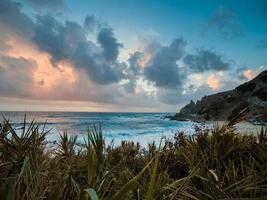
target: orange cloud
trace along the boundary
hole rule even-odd
[[[256,75],[252,70],[245,70],[243,73],[244,77],[249,80],[253,79]]]
[[[214,90],[218,90],[220,87],[220,82],[216,74],[212,74],[208,77],[207,82],[208,86],[212,89]]]
[[[61,85],[67,88],[74,84],[76,80],[75,73],[70,63],[66,62],[59,63],[57,68],[53,66],[50,62],[50,58],[49,54],[42,52],[35,48],[32,44],[24,42],[19,39],[15,38],[10,38],[6,43],[12,47],[6,54],[13,57],[23,57],[29,59],[31,59],[35,61],[37,65],[37,69],[33,72],[33,83],[32,88],[28,88],[33,90],[37,97],[48,95],[55,92],[53,90]]]

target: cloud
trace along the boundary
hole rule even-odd
[[[85,70],[92,81],[93,81],[99,84],[107,84],[119,81],[123,76],[122,71],[124,64],[118,63],[117,58],[120,46],[113,34],[112,29],[105,28],[101,30],[98,36],[101,47],[99,47],[94,43],[88,40],[86,36],[86,31],[80,24],[71,21],[67,21],[63,24],[59,22],[51,16],[38,16],[35,28],[35,34],[32,41],[37,45],[40,50],[47,52],[51,55],[51,61],[55,66],[60,62],[67,60],[72,63],[74,67]]]
[[[230,64],[223,59],[222,56],[219,55],[214,52],[207,50],[199,50],[196,55],[190,54],[186,55],[183,61],[188,67],[188,68],[194,72],[202,72],[210,70],[218,71],[222,71],[227,70],[230,68]]]
[[[22,57],[17,58],[8,56],[0,56],[0,94],[6,96],[14,96],[27,97],[32,96],[32,91],[28,89],[32,87],[33,82],[33,75],[34,71],[36,68],[36,63],[32,60],[27,59]]]
[[[89,25],[88,16],[86,26],[70,21],[60,22],[53,17],[49,16],[37,16],[36,19],[29,17],[21,11],[22,9],[21,4],[10,1],[4,0],[0,2],[0,47],[1,65],[0,84],[1,82],[0,96],[9,96],[22,98],[52,100],[85,101],[90,101],[110,103],[115,101],[115,97],[120,97],[123,90],[117,84],[123,76],[122,71],[126,64],[120,63],[115,60],[111,63],[105,59],[101,47],[95,43],[87,39]],[[73,69],[73,72],[67,73],[66,66]],[[49,57],[53,64],[56,68],[49,63]],[[37,59],[35,62],[29,58]],[[75,76],[74,81],[72,77]]]
[[[239,76],[241,81],[248,81],[253,79],[254,78],[263,71],[267,69],[267,66],[263,65],[260,66],[256,69],[243,68],[239,69],[239,72],[237,73],[241,74]]]
[[[37,46],[41,50],[50,53],[52,63],[56,65],[60,61],[68,58],[70,54],[72,54],[75,48],[77,48],[78,42],[86,40],[81,27],[77,23],[66,22],[65,26],[57,22],[53,17],[49,16],[38,16],[36,24],[34,28],[34,32],[33,41]]]
[[[41,51],[49,53],[51,57],[51,61],[55,67],[61,62],[67,61],[72,63],[74,67],[80,70],[84,70],[88,75],[91,80],[99,84],[107,84],[117,82],[119,82],[123,77],[122,71],[125,65],[117,61],[119,50],[121,45],[114,36],[112,28],[101,28],[98,37],[101,47],[86,38],[89,31],[92,31],[92,26],[98,22],[91,16],[87,16],[83,25],[70,21],[60,22],[53,17],[48,15],[42,16],[37,16],[35,21],[21,11],[21,4],[6,0],[0,1],[0,2],[0,27],[1,25],[0,41],[12,37],[20,38],[30,43],[34,43]],[[0,49],[4,48],[4,42],[1,42]]]
[[[36,8],[38,9],[43,8],[41,9],[46,8],[47,8],[55,10],[57,9],[61,9],[65,7],[65,3],[64,0],[26,0],[29,2]]]
[[[103,49],[103,54],[106,60],[109,61],[115,62],[117,60],[119,52],[119,48],[123,46],[120,42],[119,44],[117,40],[114,36],[113,32],[111,28],[104,28],[102,29],[101,29],[98,35],[97,39]]]
[[[127,54],[129,55],[127,62],[128,62],[128,66],[126,70],[125,70],[127,81],[123,85],[127,93],[138,93],[140,90],[141,86],[136,83],[141,80],[145,80],[147,84],[148,82],[144,76],[144,72],[146,67],[148,67],[161,47],[160,43],[156,40],[155,35],[154,33],[147,33],[146,31],[145,35],[140,36],[140,34],[138,37],[136,43],[135,41],[136,46],[135,50],[131,50],[131,52]],[[151,82],[148,83],[151,84]]]
[[[99,22],[93,15],[88,15],[82,23],[68,20],[62,20],[50,15],[43,15],[35,16],[26,14],[27,8],[23,10],[21,4],[5,0],[1,0],[0,6],[0,97],[14,97],[29,99],[84,102],[100,105],[116,106],[120,109],[137,107],[141,110],[169,105],[176,105],[180,103],[186,103],[192,96],[199,97],[212,91],[208,86],[206,79],[199,75],[192,76],[198,84],[190,81],[190,75],[197,73],[202,75],[211,71],[222,71],[230,69],[230,64],[221,56],[212,51],[200,50],[193,54],[187,54],[186,49],[187,42],[181,38],[175,39],[168,45],[163,45],[156,41],[155,37],[148,36],[141,40],[139,46],[130,50],[125,48],[116,37],[112,28]],[[126,56],[123,62],[118,59],[121,49],[132,53]],[[214,80],[218,77],[210,77],[210,83],[214,85]],[[36,1],[39,7],[44,2]],[[53,1],[48,1],[46,7]],[[223,79],[220,83],[223,87]]]
[[[248,80],[251,80],[252,79],[256,76],[255,72],[254,72],[251,70],[246,70],[243,72],[243,76]]]
[[[0,54],[5,53],[5,52],[11,50],[9,49],[13,48],[4,41],[0,39]]]
[[[173,105],[178,105],[182,106],[188,103],[188,101],[193,100],[195,101],[198,100],[203,97],[204,93],[205,95],[212,94],[214,91],[206,84],[205,84],[198,86],[194,85],[190,85],[190,87],[186,88],[182,88],[182,87],[178,89],[174,89],[164,88],[158,91],[157,96],[158,100],[166,104]]]
[[[243,31],[239,21],[236,15],[230,10],[229,10],[223,6],[220,6],[213,14],[210,18],[207,27],[207,29],[212,29],[216,30],[226,39],[233,39],[242,35],[243,33]]]
[[[184,55],[185,51],[186,42],[181,38],[179,39],[175,39],[169,46],[165,46],[161,47],[150,62],[151,63],[147,65],[144,70],[144,74],[147,79],[152,82],[158,87],[169,88],[177,88],[181,83],[181,81],[183,77],[180,70],[178,64],[177,66],[177,61]]]
[[[216,74],[212,74],[208,77],[207,82],[207,83],[210,88],[214,90],[218,90],[221,86],[221,84]]]
[[[166,104],[177,105],[179,103],[186,103],[187,101],[186,97],[185,99],[184,97],[180,90],[174,89],[162,88],[162,89],[158,91],[157,96],[158,100]]]
[[[97,27],[102,35],[100,45],[88,39],[87,34],[93,30],[93,25],[99,22],[92,16],[87,16],[84,23],[80,24],[72,21],[59,21],[55,18],[49,15],[33,17],[31,18],[22,12],[21,4],[10,1],[4,0],[0,2],[0,54],[1,58],[0,91],[0,97],[7,96],[32,99],[55,100],[82,101],[105,103],[113,103],[119,99],[125,92],[123,87],[117,83],[124,77],[123,71],[126,67],[126,63],[120,63],[117,58],[121,45],[115,37],[111,28],[102,28],[99,24]],[[37,59],[35,62],[28,58]]]
[[[26,39],[30,38],[32,36],[33,32],[32,28],[34,24],[33,23],[31,19],[21,11],[21,4],[16,2],[12,2],[8,0],[1,0],[0,3],[0,24],[1,28],[0,37],[8,37],[11,35],[18,35],[23,37]]]
[[[124,88],[125,88],[126,92],[130,93],[134,93],[137,85],[137,80],[138,76],[142,73],[142,68],[140,64],[141,61],[143,57],[144,53],[137,51],[131,54],[130,55],[128,61],[128,66],[126,69],[127,78],[127,82],[123,84]]]
[[[101,25],[98,20],[97,21],[94,15],[87,15],[84,21],[84,24],[83,25],[85,30],[86,30],[90,33],[91,31],[91,33],[95,31],[97,29],[101,27]]]
[[[137,51],[131,54],[130,55],[129,60],[128,58],[129,67],[133,72],[134,74],[138,74],[140,71],[142,67],[140,62],[142,61],[144,54],[144,53]]]

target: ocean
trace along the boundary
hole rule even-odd
[[[118,145],[124,140],[138,142],[143,146],[154,141],[159,144],[161,138],[172,139],[176,132],[183,131],[187,134],[193,133],[196,123],[188,121],[174,121],[167,118],[167,116],[173,115],[175,113],[114,113],[92,112],[27,112],[26,115],[28,124],[33,120],[34,120],[40,124],[40,129],[45,122],[46,122],[45,130],[51,130],[47,136],[47,140],[53,142],[59,138],[59,134],[62,134],[65,130],[68,134],[77,135],[78,137],[78,142],[83,144],[87,129],[95,125],[101,125],[106,142],[109,143],[113,141],[114,145]],[[10,120],[14,127],[19,131],[23,125],[23,121],[25,112],[0,112],[2,119],[4,117]]]

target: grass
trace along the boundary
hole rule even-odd
[[[250,135],[237,133],[233,126],[238,119],[220,127],[216,126],[211,130],[196,129],[195,135],[188,136],[182,133],[177,133],[172,141],[163,141],[159,148],[153,143],[143,150],[138,143],[123,141],[119,147],[105,144],[101,127],[95,126],[89,129],[85,141],[85,147],[80,147],[77,143],[77,137],[70,136],[66,133],[60,135],[55,149],[47,149],[45,138],[47,133],[33,121],[27,127],[25,119],[22,134],[18,134],[5,118],[0,126],[0,197],[7,200],[50,199],[112,200],[133,199],[137,200],[168,199],[190,199],[194,200],[229,199],[267,199],[267,129],[263,127],[258,135]]]

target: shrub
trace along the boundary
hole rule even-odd
[[[36,123],[32,122],[27,129],[25,121],[21,134],[17,133],[6,119],[1,125],[0,136],[0,199],[109,199],[113,200],[128,199],[144,199],[148,200],[157,199],[233,199],[247,198],[254,199],[267,197],[267,129],[263,128],[258,135],[238,134],[233,126],[238,119],[220,127],[216,126],[210,130],[197,129],[194,135],[189,136],[182,133],[176,134],[173,140],[164,141],[159,148],[153,143],[146,148],[141,148],[139,144],[124,141],[118,146],[106,145],[103,136],[101,127],[96,126],[89,129],[83,148],[77,145],[76,137],[64,133],[59,138],[56,149],[47,149],[45,140],[46,132],[42,131]]]

